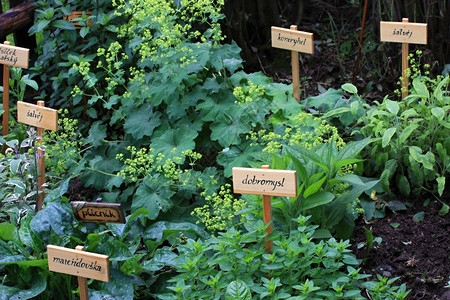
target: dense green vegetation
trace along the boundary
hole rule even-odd
[[[359,273],[358,261],[348,248],[355,221],[361,215],[368,219],[381,214],[375,194],[387,197],[431,195],[442,203],[441,215],[448,214],[449,205],[443,197],[450,168],[450,156],[448,75],[432,78],[412,68],[409,95],[404,100],[386,98],[381,102],[367,103],[352,84],[344,83],[339,90],[331,89],[297,103],[291,94],[292,86],[278,83],[261,73],[246,73],[237,43],[225,43],[219,23],[224,17],[221,12],[223,1],[180,0],[80,1],[40,0],[31,32],[39,38],[38,59],[26,75],[16,70],[11,84],[15,100],[23,97],[27,86],[38,90],[35,100],[45,100],[47,106],[60,109],[59,131],[46,133],[43,138],[47,156],[47,186],[43,210],[35,212],[37,192],[37,139],[35,131],[11,118],[11,133],[0,138],[0,144],[9,146],[5,155],[0,155],[0,290],[1,298],[73,299],[77,297],[76,277],[50,272],[47,267],[46,246],[50,244],[71,248],[84,244],[86,251],[109,255],[112,270],[110,283],[89,281],[90,299],[150,299],[299,299],[344,298],[403,299],[409,294],[405,285],[395,286],[395,278],[373,277]],[[274,233],[269,237],[274,243],[273,254],[264,251],[265,232],[260,196],[232,194],[231,167],[259,167],[270,163],[271,169],[297,170],[298,196],[273,198]],[[80,180],[85,189],[94,189],[104,202],[121,203],[126,215],[127,224],[104,224],[82,223],[76,220],[71,209],[69,187],[76,180]],[[75,10],[89,11],[76,20],[80,28],[63,18]]]

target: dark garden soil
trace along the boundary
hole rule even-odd
[[[358,219],[352,242],[352,247],[356,256],[364,261],[361,266],[364,273],[377,274],[391,278],[400,277],[395,284],[407,283],[407,289],[412,289],[407,299],[450,299],[450,288],[445,288],[450,278],[450,213],[442,217],[437,214],[441,206],[438,202],[431,202],[426,208],[420,203],[416,203],[415,206],[405,211],[400,211],[396,213],[388,213],[385,218],[371,220],[367,222],[362,218]],[[370,249],[368,253],[365,247],[358,249],[358,244],[366,242],[366,232],[364,228],[370,230],[374,237],[382,237],[382,243]],[[412,217],[419,212],[425,212],[424,219],[416,223]]]

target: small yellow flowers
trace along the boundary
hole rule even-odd
[[[226,230],[234,225],[233,223],[236,216],[236,213],[246,208],[247,206],[246,202],[241,199],[235,199],[231,191],[231,184],[226,184],[221,187],[219,192],[205,198],[207,204],[202,207],[195,208],[191,214],[199,218],[198,224],[202,222],[209,231],[221,231]]]
[[[286,127],[283,135],[273,132],[259,131],[258,133],[252,132],[246,137],[254,142],[252,144],[260,143],[265,146],[263,151],[270,153],[275,153],[279,152],[284,144],[291,145],[296,144],[309,149],[317,145],[324,143],[331,143],[333,140],[339,150],[341,148],[346,145],[342,138],[339,136],[337,128],[328,124],[323,120],[310,114],[302,112],[294,118],[295,125],[291,127]]]

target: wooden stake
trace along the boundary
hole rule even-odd
[[[3,128],[2,130],[3,136],[7,136],[9,129],[9,77],[9,72],[8,65],[4,64],[3,65],[3,111],[4,109],[3,118],[3,122],[2,124]],[[6,41],[5,40],[4,45],[10,45],[10,41]]]
[[[88,291],[87,278],[78,276],[78,282],[79,288],[80,300],[88,300],[89,298]],[[77,245],[79,246],[76,246],[75,250],[80,251],[84,251],[84,246]]]
[[[293,95],[296,100],[300,103],[300,81],[299,60],[299,55],[298,51],[291,51],[291,57],[292,73],[293,91]],[[298,29],[297,25],[291,25],[289,30],[293,30],[297,31]]]
[[[408,78],[406,74],[406,70],[408,67],[409,43],[402,43],[402,75],[403,79],[402,88],[402,99],[406,98],[408,95]],[[408,23],[410,19],[406,18],[403,18],[402,21],[404,23]]]
[[[37,211],[41,210],[43,206],[44,197],[45,195],[43,191],[44,190],[45,176],[45,151],[41,149],[38,149],[38,167],[40,172],[40,176],[38,178],[38,184],[39,190],[40,192],[38,196]],[[42,145],[43,143],[43,137],[44,129],[39,127],[37,127],[37,134],[38,138],[37,145],[38,147]],[[38,101],[37,104],[38,106],[45,107],[45,102],[43,101]]]
[[[264,224],[266,224],[270,222],[272,222],[271,203],[271,196],[269,195],[263,195],[263,216]],[[271,254],[272,252],[273,242],[270,240],[266,240],[265,244],[265,248],[267,252]],[[267,228],[266,230],[267,234],[266,239],[272,233],[273,227],[271,223]],[[270,169],[269,165],[262,165],[261,169]]]

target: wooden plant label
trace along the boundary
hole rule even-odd
[[[386,42],[391,42],[419,44],[427,44],[427,23],[419,23],[397,22],[390,22],[380,21],[380,40]]]
[[[0,44],[0,64],[8,65],[23,68],[28,68],[29,64],[29,49],[13,46],[2,44]]]
[[[75,201],[71,202],[71,203],[74,214],[76,218],[80,221],[85,222],[108,223],[126,223],[126,222],[120,203],[99,203],[93,202]]]
[[[57,110],[36,105],[19,101],[17,103],[18,118],[18,122],[33,126],[40,128],[56,131],[58,126],[58,114]]]
[[[234,167],[232,170],[234,193],[263,195],[274,196],[297,197],[297,192],[296,171],[288,170],[259,169]]]
[[[72,11],[70,15],[66,16],[64,16],[64,19],[69,21],[73,23],[77,29],[80,29],[81,27],[79,24],[79,22],[71,21],[76,18],[82,17],[83,13],[85,13],[88,17],[92,15],[92,11]],[[93,22],[92,19],[89,19],[88,24],[88,26],[93,26]]]
[[[294,51],[305,53],[314,54],[314,48],[313,33],[311,33],[272,26],[271,31],[272,47],[284,49]]]
[[[81,251],[73,249],[52,245],[47,245],[48,265],[50,271],[72,275],[80,277],[89,278],[102,281],[109,282],[109,257],[105,255]]]

